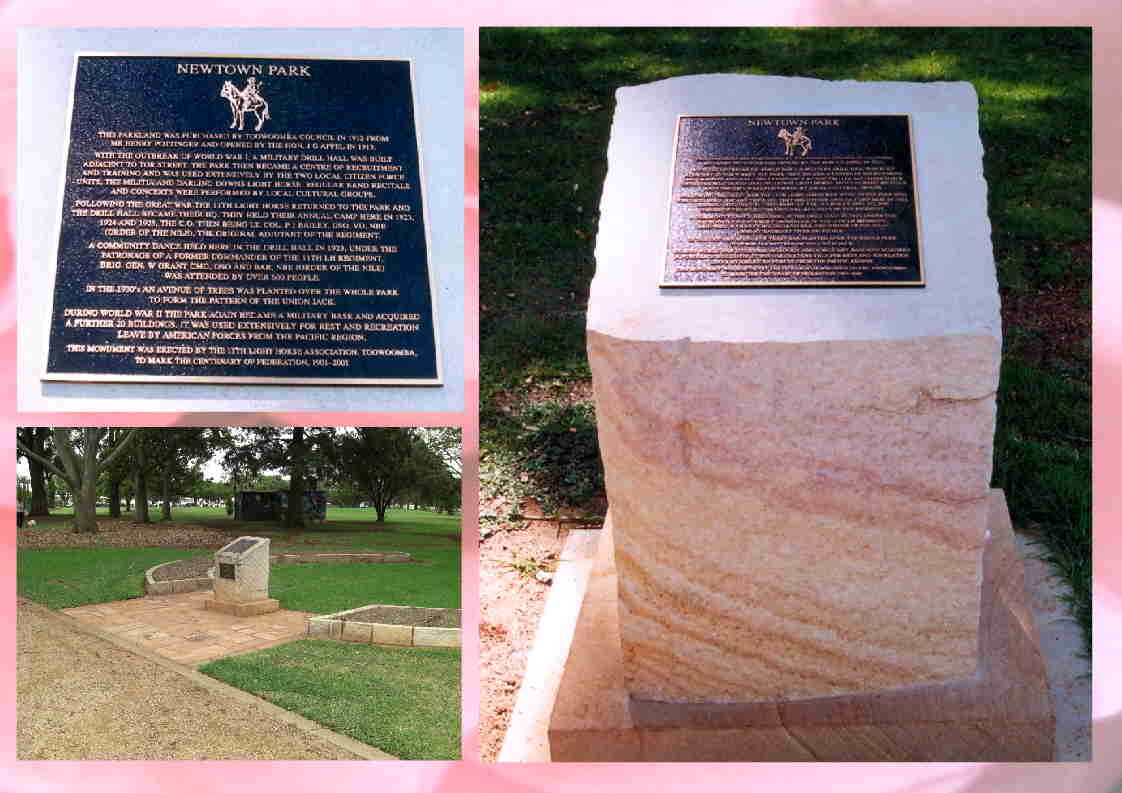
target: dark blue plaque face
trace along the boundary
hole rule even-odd
[[[62,380],[439,385],[440,367],[410,61],[279,57],[78,55],[76,64],[45,380]]]
[[[260,541],[256,539],[239,539],[220,549],[220,552],[235,553],[242,553],[257,544]]]
[[[923,286],[909,117],[903,116],[682,116],[679,120],[674,158],[667,253],[661,287],[829,286]]]

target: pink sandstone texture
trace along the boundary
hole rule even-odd
[[[625,687],[636,698],[674,702],[773,701],[889,689],[975,677],[978,663],[981,570],[1001,343],[999,305],[985,205],[975,93],[967,84],[836,83],[790,78],[712,75],[620,89],[611,140],[588,322],[588,345],[608,492],[613,518]],[[924,289],[808,289],[660,290],[657,284],[666,238],[665,194],[651,185],[667,185],[677,114],[907,113],[912,119],[926,284]]]

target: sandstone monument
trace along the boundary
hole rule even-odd
[[[243,536],[226,545],[215,554],[216,572],[214,583],[214,598],[204,601],[207,609],[240,616],[251,616],[269,613],[279,609],[279,600],[269,598],[270,542],[267,538]]]
[[[975,92],[968,83],[839,83],[793,78],[709,74],[618,90],[588,316],[588,341],[611,523],[584,603],[550,728],[553,760],[1050,760],[1053,714],[1002,495],[989,489],[1001,344],[1000,309],[987,215]],[[890,145],[877,140],[889,117],[895,137]]]

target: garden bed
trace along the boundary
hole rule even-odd
[[[270,559],[273,564],[334,562],[335,563],[403,563],[413,561],[409,553],[392,551],[386,552],[325,552],[303,551],[286,551],[271,554]]]
[[[214,561],[212,556],[202,556],[189,559],[164,563],[148,569],[145,576],[145,594],[150,595],[165,595],[213,589],[213,571]]]
[[[426,647],[461,647],[460,609],[428,608],[391,605],[372,604],[332,614],[308,618],[308,638],[333,639],[355,643]]]
[[[212,555],[165,563],[151,568],[145,574],[145,592],[149,595],[164,595],[213,589],[213,577],[211,573],[214,563]],[[269,556],[271,564],[310,563],[396,563],[413,561],[408,553],[398,552],[374,552],[344,553],[303,551],[299,552],[286,552]],[[435,627],[459,627],[458,611],[454,626],[441,624]],[[417,624],[429,627],[428,621]]]

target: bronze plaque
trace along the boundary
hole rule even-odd
[[[219,563],[219,577],[226,579],[235,580],[235,564]]]
[[[440,385],[440,363],[410,59],[80,54],[76,57],[44,380],[353,385]]]
[[[662,287],[816,287],[923,286],[910,119],[904,115],[877,116],[680,116],[677,126],[670,201],[668,243],[661,283]]]

